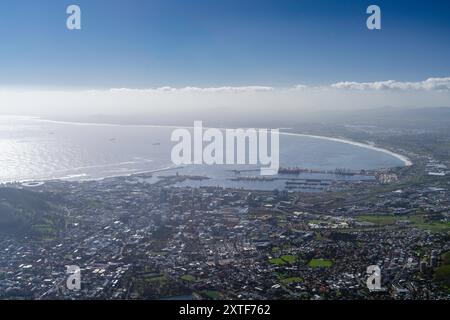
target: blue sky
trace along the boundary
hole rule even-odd
[[[168,86],[178,87],[189,86],[203,87],[256,85],[281,87],[299,84],[322,85],[343,81],[367,82],[394,79],[400,81],[419,81],[432,77],[450,77],[450,1],[421,1],[307,0],[303,1],[277,0],[121,0],[1,0],[0,5],[0,87],[77,88],[98,89],[116,87],[141,88]],[[82,31],[70,31],[66,29],[66,7],[71,4],[80,5],[82,12]],[[382,31],[369,31],[366,27],[366,7],[371,4],[378,4],[382,10]]]

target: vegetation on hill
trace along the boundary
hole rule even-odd
[[[51,199],[47,194],[14,188],[10,188],[0,187],[0,235],[50,237],[54,236],[64,225],[64,219],[59,210],[54,199]]]
[[[450,291],[450,250],[442,255],[441,265],[437,268],[434,274],[434,276],[435,280],[442,284],[444,286]]]

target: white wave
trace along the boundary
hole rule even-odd
[[[348,140],[347,139],[330,137],[314,135],[296,133],[280,132],[280,135],[306,137],[319,139],[331,141],[343,143],[359,147],[376,151],[384,153],[394,157],[402,161],[405,166],[410,166],[414,163],[407,157],[384,148],[378,147],[374,145]]]

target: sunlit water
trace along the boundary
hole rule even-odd
[[[174,167],[170,158],[171,150],[175,143],[169,141],[173,128],[162,127],[65,123],[45,121],[29,118],[0,116],[0,182],[59,179],[74,180],[88,180],[116,176],[122,176]],[[391,155],[377,151],[348,144],[309,137],[285,136],[281,135],[280,140],[280,158],[281,166],[298,166],[304,168],[331,170],[336,168],[359,169],[371,169],[392,167],[405,165],[401,160]],[[176,170],[186,174],[205,175],[215,178],[201,184],[235,186],[237,183],[229,180],[233,166],[207,166],[199,165]],[[254,186],[253,182],[239,182],[240,186]],[[258,175],[257,171],[252,175]]]

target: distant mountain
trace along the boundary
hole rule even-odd
[[[0,187],[0,235],[18,236],[21,237],[25,236],[52,237],[64,226],[64,219],[57,205],[50,199],[48,195],[21,189]]]
[[[435,107],[413,108],[403,108],[383,107],[385,108],[368,109],[368,110],[349,112],[348,111],[342,112],[330,113],[322,117],[323,121],[335,124],[350,124],[369,125],[387,128],[412,129],[428,130],[433,131],[448,131],[450,127],[450,107]]]
[[[95,115],[80,117],[57,118],[49,117],[48,119],[59,121],[96,123],[104,123],[128,125],[169,125],[192,126],[194,120],[202,119],[207,127],[226,127],[230,128],[241,127],[259,127],[263,128],[290,127],[302,126],[306,128],[312,124],[323,124],[328,126],[353,124],[374,126],[386,128],[413,129],[447,132],[450,127],[450,107],[427,107],[419,108],[397,107],[389,107],[355,110],[342,110],[329,108],[328,110],[311,111],[305,112],[301,111],[288,113],[278,112],[271,112],[265,115],[263,111],[259,114],[249,118],[238,114],[234,115],[228,112],[229,117],[218,116],[213,112],[209,114],[204,113],[200,119],[197,114],[188,115],[181,117],[166,117],[142,114],[138,115]]]

